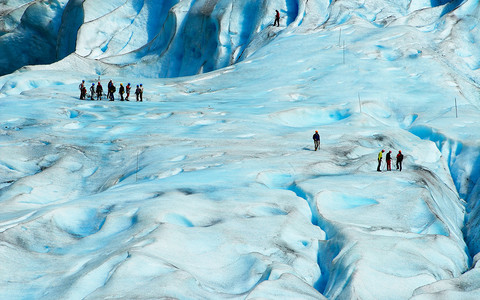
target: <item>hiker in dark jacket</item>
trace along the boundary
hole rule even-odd
[[[114,101],[114,94],[116,90],[116,88],[112,82],[109,88],[110,97],[110,101]]]
[[[391,171],[391,155],[392,151],[389,151],[386,156],[387,170],[387,171]]]
[[[107,99],[111,99],[111,92],[113,84],[112,80],[110,80],[107,86]]]
[[[280,14],[278,10],[276,10],[274,25],[275,26],[279,27],[280,18]]]
[[[90,99],[93,100],[94,100],[95,90],[95,85],[93,82],[90,88]]]
[[[101,100],[101,99],[103,92],[103,88],[100,82],[99,81],[96,88],[97,100]]]
[[[137,85],[135,93],[136,95],[136,99],[137,103],[139,101],[140,93],[140,89],[139,85]]]
[[[403,154],[402,153],[400,149],[396,157],[396,166],[397,170],[401,171],[402,169]]]
[[[315,151],[317,151],[317,150],[320,146],[320,137],[318,133],[318,131],[315,131],[314,135],[313,136]]]
[[[124,101],[124,99],[123,95],[125,91],[124,87],[122,83],[120,83],[119,93],[120,95],[120,101]]]

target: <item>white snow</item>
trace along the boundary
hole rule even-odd
[[[479,298],[480,216],[480,144],[478,86],[478,1],[353,1],[185,1],[88,1],[58,1],[56,8],[42,15],[50,2],[8,1],[1,14],[2,31],[0,51],[18,45],[7,38],[21,34],[11,25],[36,19],[46,22],[59,12],[77,16],[79,8],[85,15],[66,24],[49,24],[65,34],[79,26],[74,52],[57,63],[25,67],[0,78],[0,299],[159,299],[475,299]],[[96,101],[79,101],[78,83],[84,78],[88,87],[100,79],[105,89],[110,78],[116,84],[145,85],[144,102]],[[403,171],[389,171],[376,172],[378,153],[381,149],[404,153]],[[281,27],[270,27],[276,7],[282,12]],[[312,138],[315,129],[321,134],[321,148],[314,152]],[[32,58],[24,49],[18,55],[26,62]],[[59,48],[72,46],[65,39]]]

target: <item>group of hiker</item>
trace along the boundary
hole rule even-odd
[[[402,167],[403,155],[400,149],[396,157],[396,169],[400,171],[402,171]],[[387,171],[391,171],[392,151],[389,151],[386,155],[386,159]],[[381,172],[381,166],[382,162],[383,154],[385,151],[386,150],[381,150],[378,155],[378,162],[377,171],[380,172]]]
[[[94,100],[96,94],[96,100],[102,100],[102,96],[104,95],[104,91],[100,81],[96,84],[96,87],[94,82],[90,87],[90,100]],[[121,82],[118,93],[120,97],[120,101],[129,101],[130,93],[132,87],[130,83],[129,83],[124,87]],[[114,101],[115,96],[116,88],[112,80],[110,80],[107,87],[107,92],[106,96],[109,101]],[[144,85],[140,84],[136,86],[135,93],[137,102],[143,102],[143,86]],[[85,80],[82,80],[79,86],[80,94],[80,100],[86,100],[87,94],[87,89],[85,85]],[[124,94],[126,95],[124,98]]]
[[[401,151],[402,150],[399,150],[397,155],[396,156],[396,169],[400,171],[402,171],[402,164],[404,156],[403,155]],[[317,151],[320,147],[320,136],[317,130],[315,130],[315,132],[313,136],[314,146],[314,150]],[[392,151],[389,151],[386,155],[386,163],[387,171],[391,171]],[[378,164],[377,171],[381,173],[381,166],[383,157],[383,153],[385,153],[384,149],[379,152],[378,157]]]
[[[92,83],[90,87],[90,100],[95,100],[95,95],[97,100],[101,100],[103,93],[103,87],[99,81],[95,87],[95,83]],[[118,92],[120,97],[120,101],[131,101],[129,100],[131,85],[129,82],[125,88],[121,82]],[[116,88],[111,79],[108,84],[106,97],[110,101],[114,101],[114,97],[116,90]],[[86,100],[87,96],[87,88],[85,85],[85,80],[82,80],[79,86],[80,94],[80,100]],[[143,102],[143,84],[138,84],[135,89],[136,101]],[[277,9],[275,12],[275,17],[274,26],[280,26],[280,13]],[[126,95],[124,98],[124,94]]]

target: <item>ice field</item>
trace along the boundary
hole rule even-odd
[[[7,61],[0,82],[0,299],[476,299],[480,299],[480,203],[480,129],[479,120],[480,10],[478,1],[301,1],[135,1],[61,1],[41,2],[16,0],[0,4],[0,56]],[[100,80],[105,89],[108,82],[145,86],[144,101],[105,101],[79,100],[78,86],[83,78],[88,86]],[[46,52],[56,49],[45,65],[21,66],[35,63],[34,46],[11,50],[45,28],[56,31],[56,42],[44,35],[34,44]],[[377,154],[382,150],[404,153],[403,170],[377,171]],[[317,129],[321,137],[320,150],[314,152],[312,136]],[[272,27],[275,8],[281,9],[280,27]]]

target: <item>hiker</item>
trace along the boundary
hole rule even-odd
[[[139,85],[137,85],[135,92],[136,96],[136,100],[137,102],[139,101],[140,89]]]
[[[380,172],[381,172],[380,167],[381,167],[381,163],[383,155],[383,154],[385,151],[386,150],[381,150],[378,155],[378,164],[377,171]]]
[[[97,100],[101,100],[101,99],[103,92],[103,88],[100,82],[99,81],[96,88]]]
[[[113,83],[112,81],[111,86],[109,82],[109,86],[110,85],[109,89],[110,97],[110,101],[114,101],[114,94],[116,90],[116,88]]]
[[[107,86],[107,99],[111,99],[111,92],[113,84],[112,80],[110,80]]]
[[[130,83],[128,83],[126,87],[126,96],[125,100],[128,101],[130,93],[131,87]]]
[[[143,93],[144,89],[142,84],[140,84],[140,95],[139,93],[140,97],[140,102],[143,102]]]
[[[124,99],[123,95],[125,91],[124,87],[122,83],[120,83],[119,93],[120,95],[120,101],[124,101]]]
[[[86,95],[86,89],[84,85],[85,84],[85,80],[82,80],[82,81],[79,86],[80,94],[80,100],[84,100]]]
[[[95,89],[95,85],[93,82],[90,88],[90,99],[93,100],[94,100]]]
[[[276,12],[274,24],[273,26],[275,26],[279,27],[280,15],[279,11],[277,9]]]
[[[387,170],[387,171],[391,171],[391,155],[392,151],[389,151],[386,156]]]
[[[316,130],[313,136],[315,151],[317,151],[317,150],[320,146],[320,137],[317,130]]]
[[[396,157],[396,168],[397,170],[402,171],[402,167],[403,155],[400,149]]]

